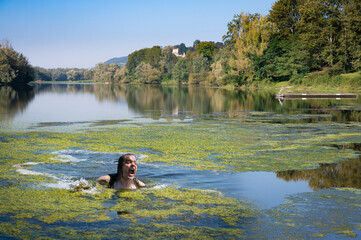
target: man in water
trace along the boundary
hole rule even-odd
[[[110,188],[119,189],[137,189],[145,186],[145,184],[137,179],[136,180],[137,166],[137,161],[135,156],[131,154],[124,154],[119,158],[118,163],[117,173],[115,174],[111,174],[100,177],[96,180],[99,184],[103,185],[107,185],[107,183]]]

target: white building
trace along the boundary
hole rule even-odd
[[[184,58],[186,56],[184,52],[181,56],[179,53],[179,48],[173,48],[173,51],[172,52],[175,56]]]

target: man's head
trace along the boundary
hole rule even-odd
[[[137,161],[135,156],[131,154],[124,154],[119,158],[118,163],[117,176],[126,179],[134,179],[136,175],[137,171]]]

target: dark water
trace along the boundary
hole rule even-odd
[[[62,131],[71,131],[75,128],[88,126],[97,123],[102,124],[125,121],[137,123],[153,121],[187,121],[195,118],[204,121],[208,119],[226,119],[235,116],[243,116],[244,121],[253,121],[269,123],[294,123],[339,122],[344,123],[361,122],[361,99],[347,100],[324,99],[320,100],[292,100],[280,101],[275,98],[276,92],[254,91],[255,92],[235,91],[205,87],[137,85],[119,86],[88,84],[37,84],[28,88],[16,89],[2,87],[0,91],[0,116],[2,128],[20,130],[42,129]],[[158,186],[167,185],[174,185],[182,187],[219,190],[229,196],[249,199],[265,209],[279,205],[287,195],[314,191],[319,189],[337,187],[346,187],[361,188],[360,173],[361,162],[360,158],[344,162],[324,165],[317,169],[276,172],[245,172],[197,171],[183,166],[161,166],[156,164],[142,163],[142,156],[137,156],[140,160],[138,177]],[[69,165],[60,164],[34,165],[32,171],[50,175],[59,180],[58,184],[48,185],[52,187],[68,187],[80,178],[89,179],[115,171],[115,160],[120,154],[109,154],[73,149],[57,153],[70,161]],[[334,148],[346,148],[360,151],[359,143],[345,146],[335,145]],[[248,115],[254,112],[259,114]]]

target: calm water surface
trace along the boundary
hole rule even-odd
[[[361,123],[361,99],[345,100],[324,99],[320,100],[292,100],[280,101],[275,98],[276,92],[263,92],[229,91],[215,88],[141,85],[116,86],[96,84],[36,84],[29,88],[17,90],[6,87],[0,89],[0,112],[1,130],[24,131],[42,130],[51,131],[72,131],[86,128],[94,124],[120,123],[125,122],[129,124],[160,122],[169,122],[206,121],[214,119],[225,119],[239,117],[242,121],[279,124],[288,123],[318,123],[322,122],[339,123]],[[142,162],[143,155],[137,155],[139,162],[138,178],[159,187],[171,185],[182,187],[217,190],[229,196],[241,199],[247,199],[263,209],[270,209],[283,203],[286,196],[298,193],[305,193],[333,187],[347,187],[360,188],[360,158],[340,163],[322,165],[318,169],[271,172],[197,171],[185,166],[164,166],[160,164]],[[66,188],[81,178],[92,180],[101,175],[114,172],[119,154],[110,154],[74,149],[69,149],[56,152],[70,164],[38,164],[29,169],[18,169],[19,172],[26,174],[46,174],[57,179],[58,183],[49,183],[47,187]],[[361,151],[360,143],[333,147],[345,148]],[[345,177],[337,173],[346,168],[355,173]]]

